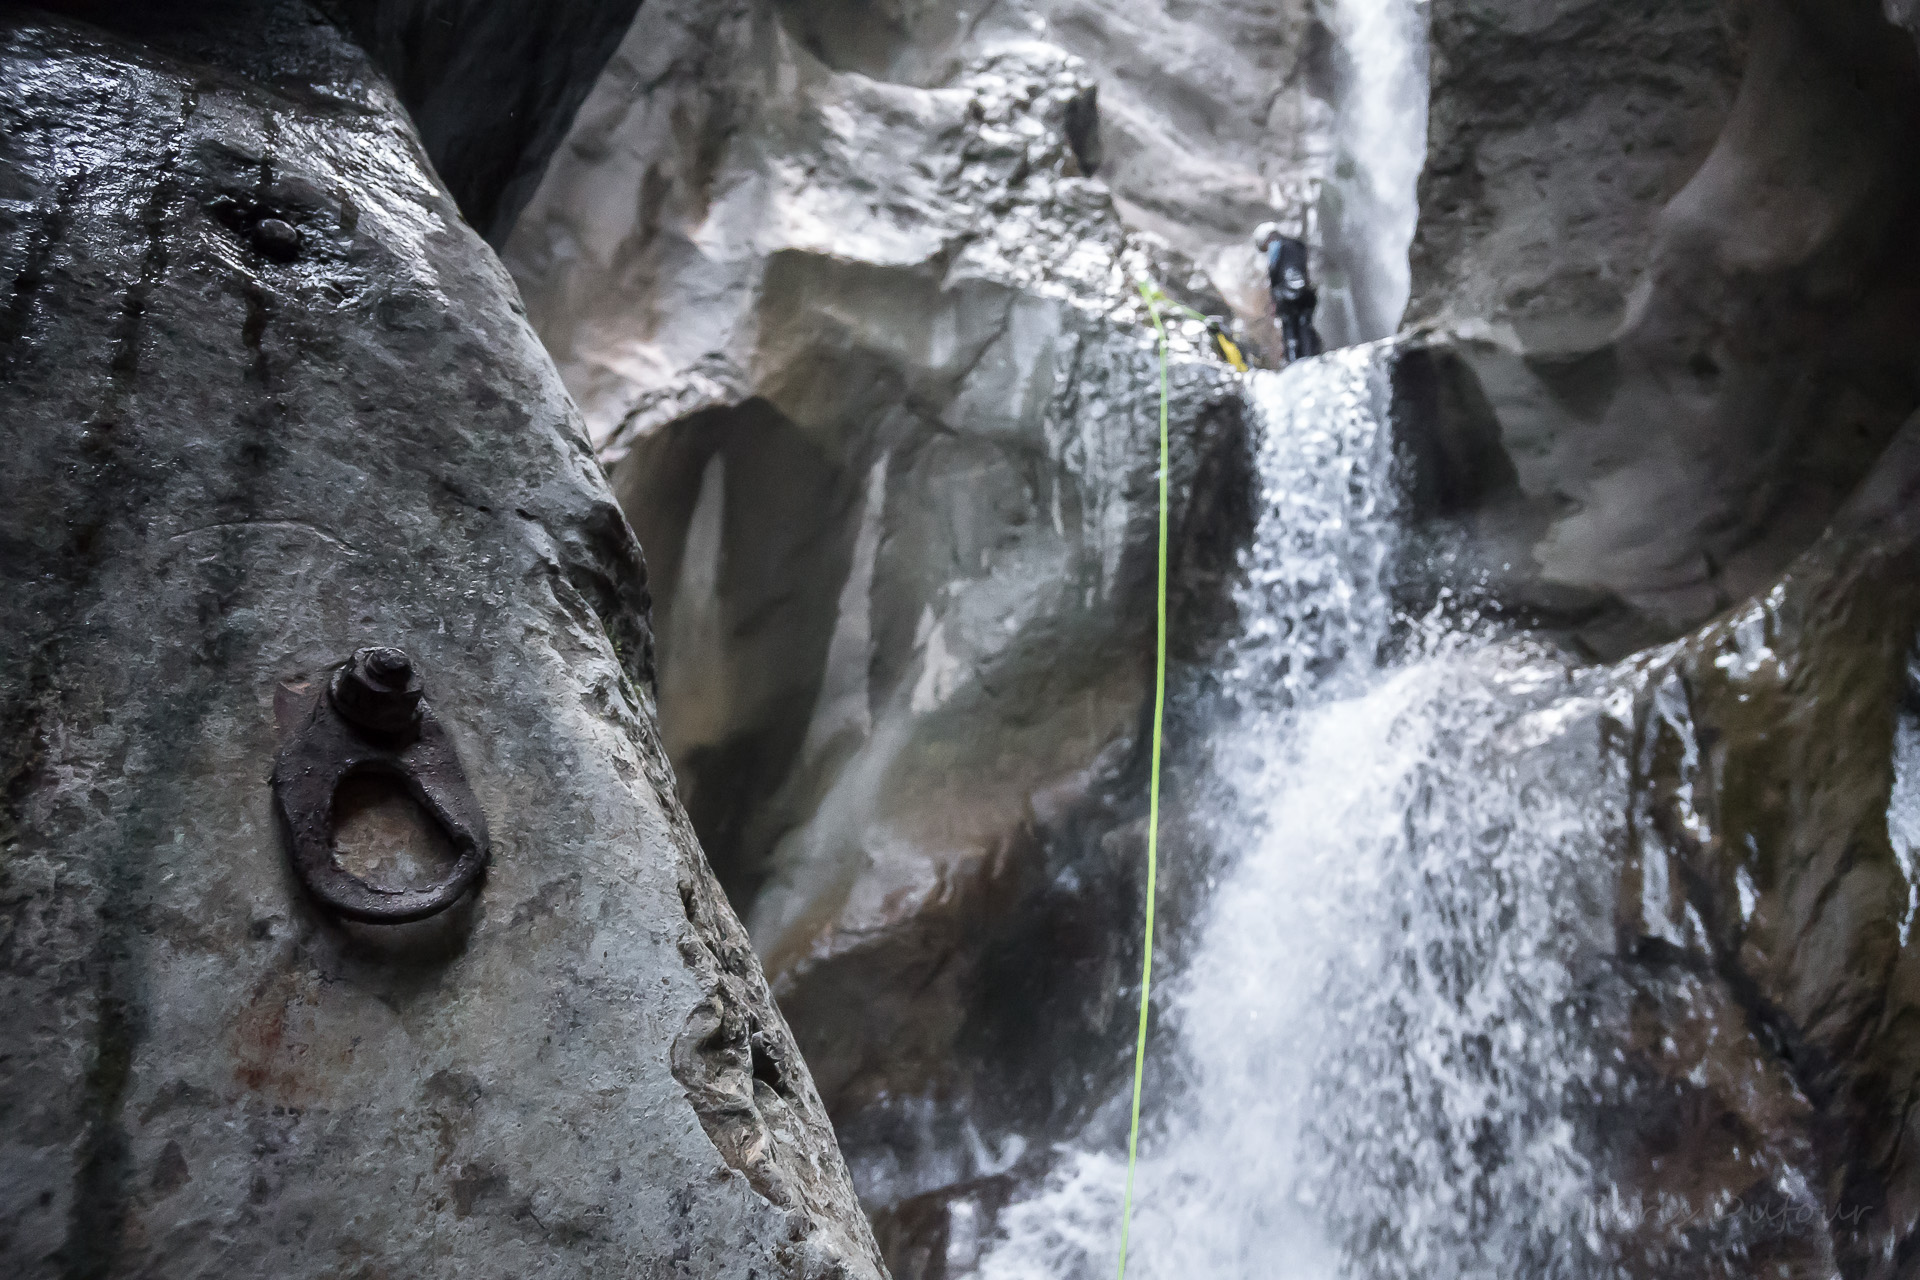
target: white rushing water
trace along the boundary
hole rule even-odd
[[[1608,686],[1513,640],[1395,611],[1395,577],[1406,559],[1388,411],[1390,343],[1375,343],[1248,379],[1258,429],[1259,511],[1218,718],[1210,736],[1203,827],[1171,834],[1168,850],[1211,859],[1210,891],[1158,996],[1128,1269],[1141,1280],[1318,1280],[1373,1276],[1431,1280],[1608,1274],[1596,1210],[1606,1199],[1581,1113],[1609,1084],[1590,1032],[1607,984],[1594,978],[1612,937],[1607,849],[1628,806],[1622,757],[1604,748]],[[1416,182],[1425,146],[1425,9],[1420,0],[1342,0],[1329,18],[1350,70],[1339,126],[1340,169],[1329,196],[1335,339],[1390,334],[1406,305]],[[1006,1208],[976,1273],[986,1280],[1072,1280],[1113,1274],[1125,1154],[1110,1138],[1119,1096],[1087,1141],[1059,1146],[1050,1176]]]
[[[1428,96],[1427,0],[1339,0],[1326,11],[1345,71],[1335,117],[1333,171],[1317,210],[1326,258],[1319,327],[1332,345],[1365,342],[1390,336],[1398,329],[1411,295],[1409,252],[1418,217],[1417,184],[1426,157]]]
[[[1205,1277],[1307,1280],[1347,1275],[1433,1277],[1596,1274],[1588,1220],[1598,1192],[1568,1107],[1603,1070],[1581,1032],[1589,1017],[1578,958],[1608,945],[1603,842],[1618,835],[1588,815],[1624,813],[1624,780],[1601,752],[1599,695],[1577,687],[1567,669],[1512,643],[1452,633],[1437,619],[1396,619],[1390,587],[1399,538],[1383,347],[1350,349],[1251,380],[1250,395],[1261,419],[1261,515],[1240,605],[1249,622],[1230,663],[1229,705],[1212,749],[1217,819],[1200,835],[1221,865],[1191,953],[1163,989],[1162,1054],[1151,1079],[1128,1270],[1143,1280]],[[1046,1186],[1010,1207],[980,1273],[991,1280],[1100,1276],[1112,1268],[1124,1165],[1118,1151],[1067,1147]]]
[[[1920,914],[1920,718],[1908,710],[1897,720],[1893,752],[1894,775],[1888,811],[1889,838],[1898,863],[1908,885],[1908,900],[1899,925],[1902,948],[1909,944],[1916,914]],[[1920,687],[1920,667],[1910,664],[1908,679],[1916,687]]]

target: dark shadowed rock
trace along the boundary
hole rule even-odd
[[[1794,1207],[1788,1182],[1728,1186],[1757,1208],[1788,1208],[1773,1236],[1822,1242],[1848,1277],[1910,1275],[1919,1245],[1914,1226],[1920,1195],[1911,1102],[1920,1083],[1920,967],[1909,941],[1915,912],[1912,797],[1920,738],[1914,717],[1915,641],[1920,622],[1920,419],[1913,420],[1825,535],[1768,593],[1637,667],[1628,754],[1633,768],[1632,852],[1622,871],[1621,948],[1651,981],[1689,986],[1696,996],[1644,1016],[1634,1060],[1667,1068],[1616,1132],[1641,1158],[1619,1172],[1645,1194],[1696,1195],[1703,1170],[1709,1181],[1770,1150],[1795,1152],[1812,1212]],[[1750,1065],[1729,1074],[1727,1062],[1744,1057]]]
[[[268,0],[47,0],[46,9],[94,23],[150,46],[259,79],[272,79],[332,58],[330,50],[348,49],[329,27],[342,27],[371,58],[411,117],[432,166],[467,220],[495,245],[502,244],[589,90],[632,20],[639,0],[562,0],[530,6],[506,0]],[[340,66],[333,69],[352,76],[365,69]]]
[[[536,5],[506,0],[324,0],[387,76],[412,118],[436,170],[468,220],[494,245],[502,245],[600,72],[626,32],[641,0],[544,0]]]
[[[646,589],[638,549],[507,276],[426,166],[417,136],[377,73],[318,16],[279,6],[264,26],[235,28],[218,62],[172,54],[17,9],[0,17],[0,425],[8,460],[0,485],[0,1018],[0,1271],[10,1276],[877,1276],[877,1258],[811,1081],[677,802],[653,721]],[[312,905],[291,873],[267,780],[291,710],[357,648],[402,646],[483,810],[494,853],[485,881],[447,913],[404,926],[348,925]],[[342,861],[370,879],[432,872],[435,827],[391,788],[336,799]]]

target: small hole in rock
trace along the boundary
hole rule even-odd
[[[750,1038],[751,1075],[754,1079],[769,1086],[777,1092],[784,1091],[784,1074],[778,1061],[767,1049],[764,1033],[754,1032]]]
[[[346,871],[374,887],[391,890],[423,888],[444,880],[457,862],[457,852],[443,830],[396,779],[376,774],[350,776],[337,789],[334,799],[336,862]]]

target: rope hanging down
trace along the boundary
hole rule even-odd
[[[1229,337],[1222,322],[1171,300],[1154,282],[1142,278],[1137,285],[1157,335],[1159,370],[1159,440],[1155,674],[1151,745],[1143,954],[1117,1280],[1125,1279],[1131,1216],[1131,1205],[1139,1137],[1144,1061],[1149,1019],[1157,889],[1157,858],[1162,747],[1166,691],[1170,483],[1169,376],[1169,338],[1161,312],[1162,306],[1204,324],[1225,359],[1242,374],[1249,369],[1239,348]]]
[[[1166,684],[1170,458],[1169,427],[1168,337],[1158,304],[1167,300],[1157,287],[1144,279],[1138,286],[1158,337],[1159,367],[1159,417],[1158,529],[1154,698],[1151,740],[1145,917],[1139,1010],[1134,1060],[1130,1125],[1118,1264],[1118,1280],[1125,1278],[1133,1186],[1139,1136],[1143,1072],[1149,1015],[1154,936],[1157,871],[1157,845],[1162,744]]]

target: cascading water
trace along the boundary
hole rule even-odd
[[[1161,990],[1157,1054],[1136,1185],[1130,1269],[1139,1278],[1592,1276],[1605,1273],[1606,1242],[1594,1209],[1606,1201],[1589,1131],[1612,1073],[1589,1029],[1618,1012],[1604,965],[1612,908],[1605,853],[1627,808],[1624,770],[1604,739],[1621,712],[1605,684],[1516,641],[1395,613],[1395,575],[1404,563],[1386,378],[1393,344],[1379,342],[1249,378],[1259,428],[1260,512],[1209,760],[1208,824],[1189,834],[1218,869],[1176,976]],[[1424,133],[1423,10],[1412,0],[1347,0],[1333,24],[1356,71],[1340,137],[1348,170],[1340,182],[1349,328],[1375,336],[1393,329],[1405,304],[1413,190]],[[978,1273],[989,1280],[1096,1277],[1111,1269],[1125,1164],[1115,1145],[1064,1145],[1046,1184],[1006,1208]]]
[[[1340,0],[1328,7],[1327,20],[1342,55],[1345,81],[1335,122],[1333,168],[1317,209],[1324,249],[1320,329],[1333,345],[1373,341],[1395,333],[1410,299],[1411,278],[1408,254],[1418,219],[1417,182],[1425,160],[1427,124],[1427,8],[1425,0]]]
[[[1131,1268],[1140,1277],[1248,1277],[1593,1275],[1596,1244],[1590,1222],[1601,1184],[1581,1153],[1579,1109],[1605,1071],[1583,1033],[1606,994],[1580,959],[1605,950],[1610,908],[1602,848],[1619,834],[1589,815],[1623,813],[1625,780],[1601,749],[1604,694],[1525,646],[1451,631],[1436,620],[1396,617],[1391,582],[1399,551],[1392,442],[1385,426],[1387,344],[1338,352],[1250,381],[1261,424],[1262,511],[1240,604],[1249,623],[1231,658],[1228,702],[1212,751],[1219,818],[1197,837],[1214,848],[1221,870],[1179,975],[1166,986],[1158,1034],[1172,1047],[1159,1065],[1137,1182]],[[1115,1151],[1066,1150],[1045,1188],[1002,1214],[1003,1239],[980,1267],[989,1280],[1102,1275],[1110,1265],[1123,1168]]]

